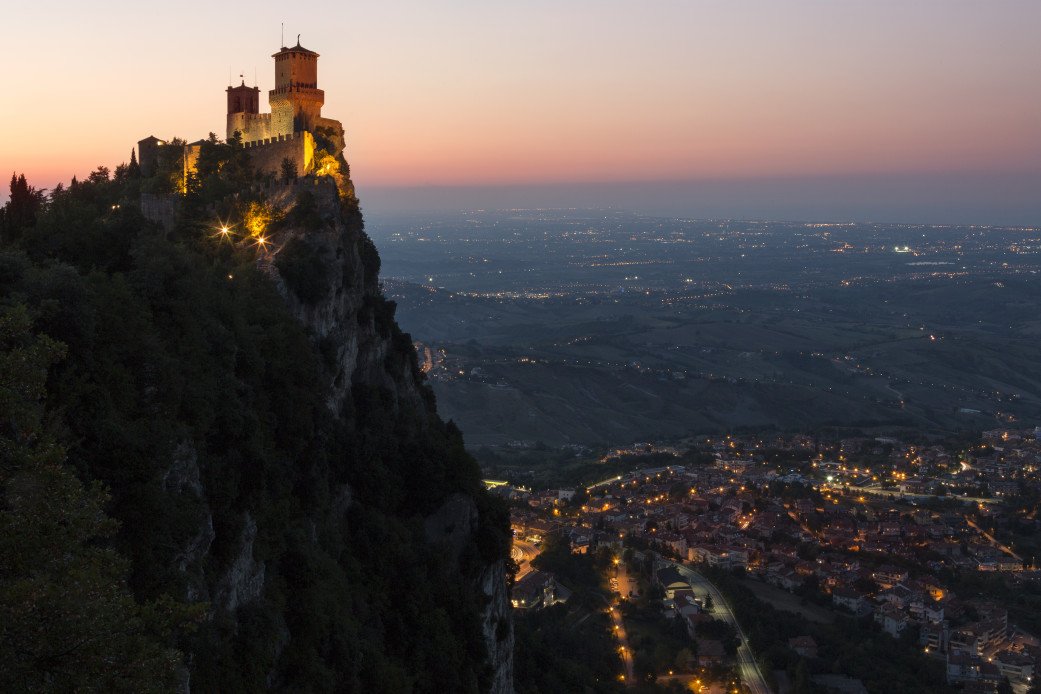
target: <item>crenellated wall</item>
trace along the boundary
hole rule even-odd
[[[273,131],[271,113],[250,113],[240,112],[238,113],[229,113],[227,117],[227,125],[226,136],[228,140],[232,139],[236,131],[242,134],[242,142],[251,142],[270,138],[280,134],[286,134],[290,131],[280,133]]]
[[[302,176],[312,172],[314,164],[315,142],[313,135],[309,132],[298,132],[287,135],[279,136],[242,144],[244,149],[248,152],[253,165],[258,171],[270,172],[280,175],[283,160],[288,159],[295,165],[297,174]]]

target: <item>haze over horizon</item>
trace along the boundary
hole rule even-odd
[[[149,18],[124,0],[95,5],[57,2],[63,22],[52,21],[54,6],[21,5],[7,11],[12,55],[33,56],[32,68],[12,72],[5,91],[20,107],[0,111],[0,174],[19,171],[41,188],[126,160],[135,141],[149,134],[193,140],[224,131],[224,88],[240,74],[265,91],[273,85],[271,55],[279,46],[279,23],[285,21],[285,44],[297,42],[320,53],[319,85],[326,93],[325,115],[342,120],[347,131],[347,156],[365,208],[373,213],[488,207],[619,207],[651,213],[706,217],[1041,225],[1041,57],[1034,48],[1041,4],[1027,0],[827,3],[813,0],[735,3],[654,1],[634,9],[628,2],[580,0],[562,6],[542,0],[517,6],[458,1],[435,6],[410,1],[345,8],[327,4],[291,12],[273,2],[259,1],[249,14],[191,0],[177,16],[207,18],[191,22],[159,14]]]

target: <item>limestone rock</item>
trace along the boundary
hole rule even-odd
[[[240,540],[239,550],[233,562],[222,578],[215,592],[214,601],[217,606],[232,613],[241,605],[249,603],[260,596],[264,587],[265,569],[264,563],[255,561],[253,555],[253,546],[256,539],[258,527],[256,521],[247,512]]]

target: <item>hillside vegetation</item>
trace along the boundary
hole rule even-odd
[[[27,185],[16,189],[0,217],[0,522],[0,690],[163,691],[189,684],[193,691],[243,692],[271,688],[299,691],[474,692],[487,690],[493,678],[481,622],[489,598],[478,586],[484,571],[507,556],[507,513],[484,493],[459,431],[436,416],[431,392],[420,381],[410,340],[393,323],[394,306],[375,292],[378,258],[363,231],[356,201],[347,196],[335,209],[274,210],[267,230],[300,236],[319,226],[368,261],[356,285],[367,307],[345,331],[372,330],[383,355],[384,380],[350,383],[343,407],[330,407],[332,345],[321,345],[293,314],[262,261],[271,250],[243,231],[236,242],[215,231],[223,223],[245,231],[249,213],[268,203],[240,151],[213,139],[174,224],[166,230],[143,218],[136,203],[141,185],[135,166],[103,170],[46,196]],[[460,494],[475,508],[474,528],[451,552],[432,540],[425,519]],[[331,270],[325,287],[296,269],[287,273],[307,302],[337,291]]]

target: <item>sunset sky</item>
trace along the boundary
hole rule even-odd
[[[259,84],[265,105],[282,21],[288,46],[302,33],[302,45],[319,52],[319,85],[327,93],[323,114],[344,122],[353,177],[369,207],[463,207],[487,204],[622,205],[611,191],[657,192],[662,211],[719,216],[811,216],[824,213],[890,220],[1041,223],[1041,52],[1037,48],[1041,3],[1036,0],[760,0],[566,0],[331,3],[231,3],[59,2],[17,4],[3,11],[8,60],[0,111],[0,172],[23,171],[35,185],[45,186],[127,160],[133,143],[147,135],[196,139],[213,130],[223,137],[228,74]],[[902,205],[908,189],[920,188],[926,206]]]

